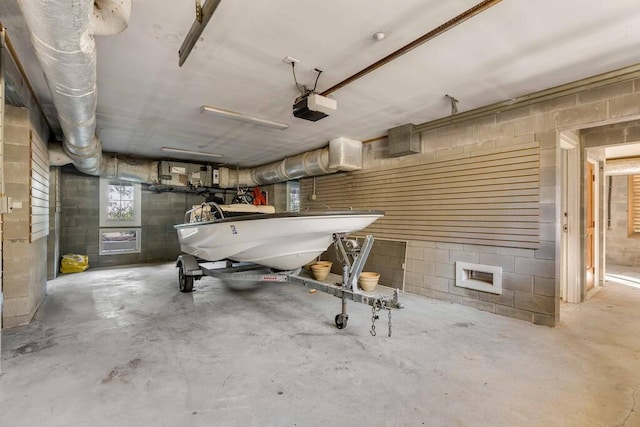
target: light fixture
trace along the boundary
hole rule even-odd
[[[214,157],[218,158],[219,157],[223,157],[223,156],[219,154],[211,153],[196,151],[182,149],[166,147],[162,147],[161,150],[167,152],[172,152],[184,154],[188,154],[201,156]]]
[[[216,116],[240,121],[270,127],[281,130],[288,129],[289,125],[285,123],[281,123],[258,117],[237,112],[226,110],[219,108],[206,105],[201,106],[201,113],[207,112]]]

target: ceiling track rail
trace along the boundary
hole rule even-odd
[[[196,0],[196,17],[181,46],[178,53],[179,59],[179,66],[182,67],[211,18],[222,0],[206,0],[205,4],[200,6],[200,2]]]
[[[322,96],[327,96],[336,91],[370,73],[425,43],[430,40],[442,34],[502,1],[503,0],[484,0],[473,7],[467,10],[427,33],[383,58],[371,65],[338,83],[321,93]]]

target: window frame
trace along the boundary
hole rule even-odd
[[[628,237],[640,238],[640,174],[632,174],[628,175],[627,188],[628,201],[627,208],[627,233]],[[634,209],[636,212],[636,218],[634,218]],[[634,222],[636,223],[636,227],[634,227]]]
[[[128,182],[115,179],[104,178],[100,178],[100,194],[99,227],[113,227],[124,228],[141,227],[141,185],[138,183]],[[134,208],[133,219],[129,220],[116,220],[108,218],[108,207],[109,185],[129,185],[133,186],[134,193],[133,196]]]
[[[116,255],[137,253],[141,253],[141,235],[142,229],[139,227],[126,227],[124,228],[100,228],[98,238],[99,251],[99,255]],[[104,233],[119,232],[125,232],[128,231],[136,231],[136,245],[134,249],[120,250],[112,250],[108,251],[104,250],[103,245],[102,237]]]

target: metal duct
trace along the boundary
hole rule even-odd
[[[80,0],[76,1],[52,0],[19,0],[19,4],[30,32],[33,45],[43,70],[57,110],[64,136],[64,150],[69,155],[77,169],[88,174],[99,175],[103,167],[102,162],[101,143],[95,135],[96,120],[95,115],[97,101],[96,86],[96,56],[94,34],[116,34],[126,28],[131,8],[131,0]]]
[[[251,174],[254,181],[259,185],[269,184],[278,182],[282,182],[307,176],[312,176],[326,174],[332,171],[329,167],[329,149],[326,148],[304,153],[300,155],[285,159],[281,161],[252,169]]]
[[[160,182],[158,178],[159,162],[126,158],[118,158],[114,156],[111,157],[103,156],[103,167],[99,176],[118,179],[126,181],[150,184],[156,184]]]
[[[345,138],[336,138],[330,141],[329,147],[308,152],[273,163],[251,169],[232,170],[227,168],[220,168],[220,188],[230,188],[238,186],[246,186],[250,187],[287,181],[306,177],[317,176],[339,171],[349,171],[362,169],[362,142]]]
[[[103,155],[99,175],[103,177],[118,179],[126,181],[150,184],[157,184],[160,182],[158,177],[159,163],[160,162],[127,158],[121,158],[111,155]],[[64,152],[62,145],[53,143],[49,145],[48,149],[50,166],[62,166],[73,163],[73,159]]]

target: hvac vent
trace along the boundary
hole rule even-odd
[[[498,266],[485,265],[462,262],[455,262],[455,286],[497,294],[502,294],[502,268]]]
[[[420,134],[414,130],[415,126],[414,124],[406,124],[388,130],[388,155],[391,157],[396,157],[420,153],[421,151],[421,145]]]

